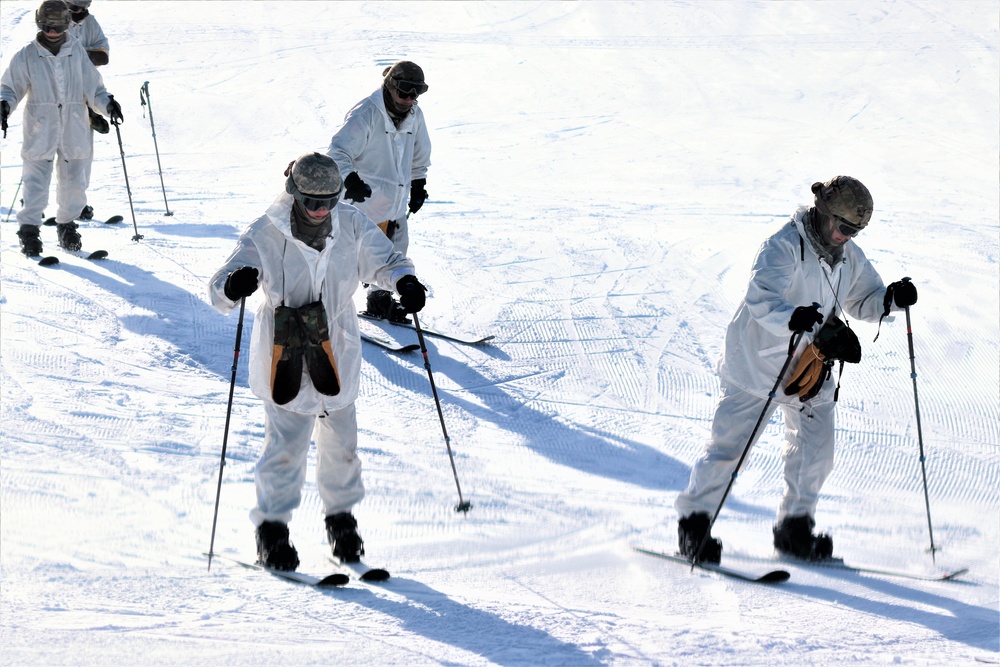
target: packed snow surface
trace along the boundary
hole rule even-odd
[[[19,255],[15,233],[23,108],[15,109],[1,152],[2,466],[0,470],[0,665],[114,665],[961,665],[1000,660],[1000,444],[1000,194],[1000,6],[994,1],[719,2],[94,2],[91,9],[111,41],[111,63],[100,71],[126,115],[120,134],[96,135],[91,201],[99,220],[121,213],[121,225],[81,224],[85,250],[107,249],[111,257],[98,263],[57,252],[53,227],[42,227],[43,242],[62,262],[45,269]],[[423,358],[366,346],[358,410],[368,496],[356,509],[369,560],[393,571],[389,583],[324,591],[298,585],[218,559],[207,564],[238,321],[209,307],[205,285],[241,232],[279,194],[287,162],[307,150],[324,150],[347,110],[378,87],[383,68],[403,58],[422,65],[431,89],[421,99],[433,143],[427,205],[411,218],[411,256],[431,294],[420,320],[430,328],[497,336],[479,348],[427,337],[428,354],[468,514],[453,511],[459,498]],[[744,583],[639,554],[632,547],[675,548],[674,503],[707,436],[718,387],[715,364],[759,244],[809,199],[812,182],[851,174],[871,188],[876,213],[858,241],[887,282],[910,276],[920,292],[912,313],[913,379],[905,317],[876,326],[856,322],[865,357],[842,375],[837,460],[815,518],[848,562],[918,573],[969,567],[959,581],[933,582],[777,563],[770,529],[782,490],[780,416],[767,425],[715,526],[729,564],[753,571],[785,567],[792,579],[778,587]],[[247,389],[245,353],[257,298],[250,298],[237,370],[215,543],[217,554],[253,559],[253,468],[264,432],[262,404]],[[311,476],[290,528],[306,573],[330,574],[320,505]],[[35,2],[3,1],[0,13],[2,66],[34,35]],[[365,322],[364,331],[416,343],[414,332]],[[152,107],[139,103],[146,81]]]

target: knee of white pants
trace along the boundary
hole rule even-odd
[[[317,487],[327,515],[349,510],[364,498],[365,491],[362,479],[362,464],[357,455],[357,446],[358,438],[355,406],[353,403],[343,409],[331,412],[317,420],[315,435],[317,445],[316,462]]]
[[[22,169],[22,179],[21,196],[23,200],[23,204],[19,209],[16,217],[19,224],[41,225],[43,213],[49,201],[49,193],[53,168],[53,160],[25,160]]]

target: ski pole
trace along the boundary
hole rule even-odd
[[[9,207],[5,222],[9,222],[11,213],[14,205],[17,201],[17,197],[19,193],[20,188],[23,182],[23,175],[19,182],[13,199],[10,207]]]
[[[140,102],[142,106],[148,106],[150,122],[159,172],[166,210],[165,215],[169,217],[174,214],[169,210],[169,206],[167,199],[158,149],[155,130],[155,126],[149,92],[149,82],[147,81],[140,87]]]
[[[241,344],[245,305],[245,296],[240,301],[240,309],[235,342],[231,381],[223,437],[217,492],[213,517],[210,545],[208,556],[208,568],[210,571],[213,554],[214,543],[221,492],[231,414],[233,401],[239,355]]]
[[[718,506],[711,519],[709,527],[692,559],[692,568],[698,560],[711,534],[711,530],[734,484],[740,470],[754,442],[755,438],[783,378],[793,358],[796,349],[804,333],[803,331],[794,331],[790,339],[787,356],[781,369],[778,374],[774,385],[768,395],[767,400],[748,439],[741,455],[731,475]],[[813,304],[818,308],[820,304]]]
[[[905,311],[909,352],[915,407],[916,421],[919,450],[919,460],[921,469],[930,543],[930,552],[932,556],[932,561],[936,562],[936,553],[937,549],[934,544],[933,531],[931,519],[926,467],[925,463],[926,459],[924,451],[917,385],[917,374],[915,368],[915,361],[913,339],[911,323],[910,308],[906,306]],[[910,277],[903,277],[902,282],[910,282]]]
[[[432,373],[427,350],[422,330],[416,313],[412,313],[415,328],[426,368],[443,433],[445,442],[458,492],[459,502],[455,508],[456,512],[467,513],[471,508],[471,503],[463,498],[450,441],[446,428],[442,410]]]
[[[111,122],[116,128],[117,139],[119,144],[125,180],[128,195],[135,234],[131,239],[136,242],[145,237],[138,232],[133,203],[127,172],[124,150],[120,130],[120,123],[111,117]]]

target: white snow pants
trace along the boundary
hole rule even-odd
[[[316,439],[316,477],[318,493],[323,504],[325,515],[348,511],[365,496],[365,491],[361,477],[361,463],[357,456],[357,428],[355,404],[320,416],[290,412],[270,402],[265,402],[265,425],[264,450],[255,467],[255,481],[258,505],[250,512],[251,521],[257,526],[266,521],[289,523],[293,510],[300,505],[302,488],[306,477],[307,459],[311,437]]]
[[[43,213],[49,202],[49,193],[54,161],[57,174],[57,187],[56,192],[58,208],[55,217],[58,223],[75,221],[87,203],[86,191],[89,183],[91,158],[76,160],[63,160],[57,151],[56,160],[24,160],[22,172],[22,188],[24,205],[17,212],[17,221],[21,224],[41,225]]]
[[[696,512],[704,512],[713,515],[767,400],[754,396],[723,382],[719,400],[713,421],[710,439],[702,455],[694,464],[687,489],[677,497],[675,506],[681,518]],[[835,443],[835,402],[813,406],[781,405],[785,424],[784,471],[785,492],[776,516],[778,521],[787,516],[809,515],[814,518],[820,490],[833,468]],[[768,407],[754,440],[757,441],[777,406],[773,401]]]

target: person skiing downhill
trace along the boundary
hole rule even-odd
[[[75,252],[83,246],[75,221],[85,206],[90,164],[93,154],[88,109],[104,113],[119,122],[123,119],[120,105],[105,89],[102,78],[77,39],[68,33],[71,20],[68,6],[60,0],[45,0],[34,14],[39,31],[34,40],[15,54],[0,81],[0,114],[3,131],[7,130],[9,114],[24,100],[23,140],[21,149],[24,204],[17,214],[21,252],[28,256],[41,255],[43,248],[40,236],[41,219],[49,198],[49,191],[54,163],[56,168],[58,209],[55,217],[59,246]]]
[[[410,313],[419,312],[425,303],[425,290],[414,275],[413,263],[398,251],[373,222],[356,208],[338,201],[343,182],[335,162],[325,154],[307,153],[294,160],[285,172],[285,188],[264,214],[244,231],[230,257],[209,282],[210,303],[222,313],[230,312],[242,299],[261,289],[262,301],[255,317],[250,348],[249,377],[251,391],[264,402],[264,447],[255,469],[257,501],[249,516],[255,526],[258,557],[262,565],[281,570],[295,570],[299,563],[298,553],[289,538],[288,521],[300,503],[311,436],[315,437],[317,487],[324,509],[327,534],[334,556],[345,562],[357,562],[365,552],[352,509],[365,495],[357,449],[358,436],[355,403],[360,383],[361,343],[358,320],[352,301],[360,279],[400,293],[400,306]]]
[[[348,112],[341,128],[334,134],[327,152],[344,175],[345,197],[377,223],[392,241],[395,249],[406,255],[409,243],[407,215],[419,211],[428,196],[425,186],[430,159],[431,145],[422,110],[417,103],[417,98],[428,90],[422,69],[413,62],[402,60],[383,70],[382,86]],[[409,322],[405,312],[386,290],[371,284],[367,295],[366,312],[370,316],[401,322]]]
[[[85,49],[90,60],[97,68],[109,63],[110,44],[98,21],[89,11],[93,0],[74,0],[67,3],[69,8],[72,21],[68,31],[72,35],[78,39]],[[100,115],[89,109],[89,118],[92,131],[102,134],[110,133],[110,127],[107,121]],[[78,217],[83,220],[89,220],[93,218],[93,208],[86,204]],[[92,160],[88,164],[86,176],[87,187],[89,188]]]
[[[829,382],[834,359],[858,363],[861,353],[857,338],[839,318],[844,313],[864,321],[878,321],[893,309],[902,309],[916,302],[916,288],[907,279],[886,286],[854,239],[869,223],[874,208],[869,190],[857,179],[840,175],[825,183],[813,183],[814,205],[800,207],[786,224],[763,243],[755,259],[747,292],[727,330],[724,354],[720,362],[720,395],[706,448],[692,468],[688,487],[677,497],[679,552],[693,560],[716,563],[721,561],[722,542],[710,535],[712,520],[743,451],[754,443],[748,443],[758,420],[765,424],[780,403],[785,423],[784,476],[785,489],[773,531],[774,547],[781,553],[808,560],[832,557],[833,545],[830,535],[814,533],[816,508],[821,489],[833,466],[836,390]],[[790,351],[789,331],[801,336],[784,390],[770,395]]]

